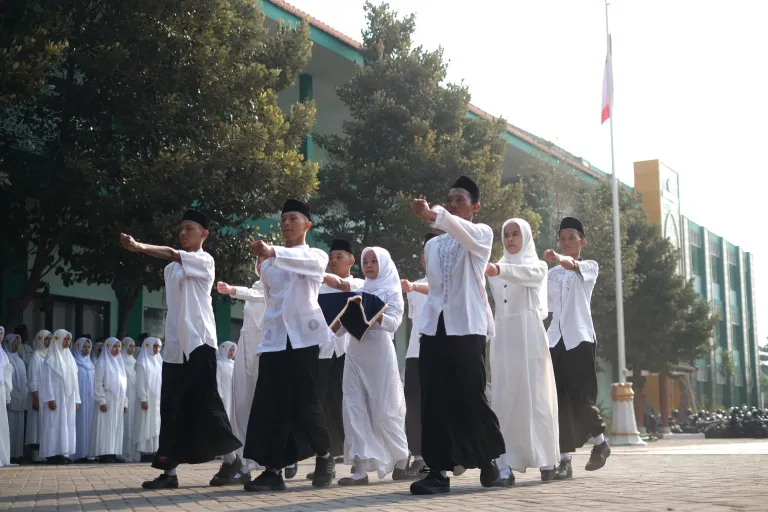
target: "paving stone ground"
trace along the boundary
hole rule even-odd
[[[186,466],[179,469],[181,488],[177,490],[147,491],[140,488],[142,480],[153,478],[157,473],[148,466],[136,464],[48,466],[20,466],[0,468],[0,509],[17,512],[130,510],[141,511],[264,511],[362,510],[367,512],[382,511],[580,511],[633,512],[768,511],[768,441],[720,441],[660,441],[644,447],[616,447],[606,467],[598,472],[587,473],[582,469],[588,458],[588,449],[580,450],[574,459],[575,477],[572,481],[540,483],[538,471],[517,476],[517,487],[510,489],[483,489],[479,484],[479,473],[472,470],[452,480],[452,493],[436,497],[411,496],[408,491],[409,483],[373,479],[368,487],[343,488],[335,484],[325,489],[315,489],[303,477],[312,467],[311,461],[301,464],[297,477],[289,482],[287,492],[270,494],[247,493],[238,488],[212,488],[206,484],[217,469],[217,464]],[[337,466],[339,476],[347,472],[346,466]]]

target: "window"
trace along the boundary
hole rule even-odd
[[[46,297],[39,297],[32,300],[24,312],[24,320],[32,337],[39,330],[46,329],[52,332],[58,329],[67,329],[75,338],[85,333],[94,339],[109,335],[110,327],[110,304],[106,302],[51,295]]]
[[[722,247],[721,242],[713,237],[710,237],[710,254],[715,257],[721,257],[722,251]]]
[[[727,252],[728,252],[727,256],[729,265],[736,266],[738,265],[738,253],[736,247],[729,247]]]
[[[695,228],[691,228],[689,231],[690,245],[701,248],[702,246],[702,239],[701,232]]]
[[[740,351],[734,348],[732,352],[734,361],[734,381],[735,385],[740,387],[744,385],[744,378]]]
[[[165,324],[166,310],[157,308],[144,308],[144,330],[149,336],[156,337],[163,339],[165,336]]]

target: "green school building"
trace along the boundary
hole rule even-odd
[[[709,358],[697,362],[698,369],[692,376],[697,403],[757,403],[759,387],[753,287],[753,257],[685,218],[678,212],[670,229],[664,223],[664,233],[671,237],[673,232],[685,250],[682,270],[695,279],[697,288],[722,314],[715,341],[717,347]],[[337,96],[336,87],[353,77],[356,63],[362,63],[359,43],[280,0],[264,0],[261,5],[270,29],[276,30],[279,22],[294,24],[304,19],[310,23],[310,36],[313,43],[312,58],[297,83],[279,95],[280,106],[286,111],[297,101],[313,99],[318,107],[313,134],[338,133],[349,113]],[[47,294],[33,300],[15,324],[25,323],[32,334],[43,328],[66,328],[75,334],[89,333],[95,338],[116,333],[118,311],[117,300],[110,285],[93,286],[82,284],[66,286],[53,271],[44,278],[49,290]],[[565,165],[581,173],[585,180],[594,181],[609,179],[608,175],[587,162],[544,140],[509,123],[503,135],[507,148],[503,163],[504,177],[513,180],[523,167],[530,168],[530,161],[539,162],[542,166]],[[144,332],[163,338],[166,306],[164,292],[143,290],[130,315],[127,335],[135,337]],[[243,305],[220,299],[214,295],[214,307],[219,341],[237,341],[243,317]],[[0,313],[4,317],[9,299],[17,295],[26,277],[1,268]],[[610,408],[611,363],[601,362],[599,402]],[[718,362],[726,351],[733,356],[737,371],[726,380],[718,371]],[[302,149],[306,157],[321,164],[326,156],[309,135]],[[405,357],[409,326],[405,321],[396,336],[399,358]],[[474,117],[492,117],[487,113],[471,105],[467,115]],[[277,216],[264,222],[276,224]],[[644,198],[651,192],[644,191]]]

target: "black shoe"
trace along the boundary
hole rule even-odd
[[[338,481],[338,485],[343,486],[363,486],[369,484],[369,479],[366,474],[362,479],[357,479],[350,477],[346,477],[342,478]]]
[[[177,489],[179,486],[179,484],[177,476],[171,476],[164,473],[158,477],[153,480],[143,482],[142,487],[145,489]]]
[[[433,494],[446,493],[450,492],[450,478],[442,476],[442,474],[438,471],[430,471],[428,475],[424,478],[411,484],[410,489],[411,494],[418,495],[429,495]]]
[[[568,458],[562,460],[556,470],[554,475],[553,480],[562,480],[574,478],[573,477],[572,460],[569,456]]]
[[[277,472],[266,470],[256,478],[244,484],[244,490],[251,492],[259,492],[282,491],[286,489],[286,486],[282,476],[281,472]]]
[[[419,472],[412,472],[411,470],[407,469],[394,468],[392,474],[392,479],[396,481],[405,480],[416,480],[419,476]]]
[[[309,480],[313,480],[315,472],[313,471],[306,474],[306,479]],[[337,478],[336,477],[336,472],[334,468],[333,475],[333,479]]]
[[[500,479],[500,472],[494,460],[491,463],[481,468],[480,482],[483,487],[492,487],[497,486],[497,484]]]
[[[251,480],[250,473],[241,474],[240,471],[243,465],[241,460],[238,456],[232,464],[222,463],[220,469],[210,482],[209,485],[214,486],[218,486],[243,485]]]
[[[493,487],[515,487],[515,477],[513,473],[509,473],[511,474],[506,478],[501,477],[496,480],[492,486]]]
[[[292,466],[288,466],[284,468],[284,474],[286,479],[291,479],[295,477],[297,473],[298,469],[298,468],[297,464]]]
[[[315,470],[313,474],[312,483],[313,487],[325,487],[331,484],[332,481],[335,476],[335,460],[331,457],[316,457],[316,463]]]
[[[556,473],[556,469],[542,469],[540,470],[541,476],[541,481],[543,482],[547,482],[553,480]]]
[[[585,467],[586,471],[595,471],[600,469],[605,466],[607,459],[611,454],[611,449],[607,441],[607,440],[598,445],[593,447],[589,460]]]

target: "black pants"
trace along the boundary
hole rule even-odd
[[[330,451],[330,436],[327,428],[325,415],[317,394],[318,364],[319,347],[315,346],[293,350],[289,340],[285,351],[261,353],[259,364],[259,376],[256,387],[247,430],[244,456],[268,468],[280,469],[316,454],[323,455]]]
[[[330,438],[330,451],[333,456],[342,456],[344,452],[344,434],[342,410],[342,401],[343,397],[342,388],[345,360],[345,355],[338,357],[334,354],[331,358],[318,360],[319,370],[317,382],[317,391],[319,399],[324,411]]]
[[[469,469],[485,466],[505,452],[505,446],[498,419],[489,404],[486,394],[485,347],[487,338],[483,335],[447,336],[441,314],[435,336],[421,335],[419,364],[421,385],[422,455],[426,464],[430,469],[451,471],[457,464]]]
[[[561,453],[571,453],[585,444],[590,437],[595,437],[605,432],[605,424],[595,404],[597,397],[597,379],[595,363],[596,347],[595,343],[583,342],[570,350],[566,350],[562,337],[558,344],[550,350],[557,389],[560,449]]]
[[[160,407],[161,421],[159,437],[159,447],[151,467],[164,470],[172,469],[181,463],[189,463],[193,464],[210,462],[217,456],[232,452],[241,446],[240,441],[234,436],[222,401],[217,388],[216,373],[217,369],[215,349],[207,345],[202,345],[191,352],[189,359],[180,364],[163,363]]]
[[[404,392],[406,404],[406,410],[405,427],[409,451],[414,456],[422,456],[422,434],[421,411],[421,389],[419,369],[419,358],[406,358]]]

